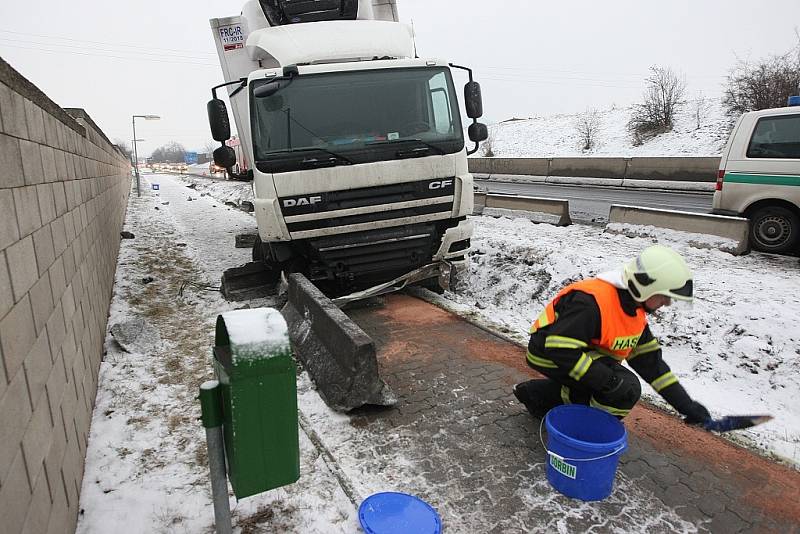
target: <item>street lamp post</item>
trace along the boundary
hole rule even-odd
[[[137,140],[135,128],[135,118],[142,118],[146,120],[159,120],[161,116],[153,115],[132,115],[133,135],[133,143],[135,162],[134,169],[135,167],[135,171],[137,190],[137,197],[141,197],[140,190],[140,183],[139,166],[137,146]]]

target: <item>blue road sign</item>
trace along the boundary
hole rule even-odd
[[[187,152],[186,154],[185,152],[184,160],[186,164],[196,164],[198,160],[198,154],[195,152]]]

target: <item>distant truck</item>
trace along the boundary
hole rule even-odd
[[[486,126],[476,121],[482,114],[481,91],[470,70],[439,59],[417,58],[410,28],[398,22],[396,0],[250,0],[244,6],[240,16],[210,20],[225,81],[212,89],[208,112],[213,138],[224,144],[214,152],[215,163],[230,170],[237,163],[233,149],[225,144],[231,135],[225,103],[217,97],[217,90],[226,86],[244,155],[252,164],[247,174],[253,178],[254,205],[259,235],[253,249],[253,259],[263,263],[271,273],[302,272],[321,288],[340,294],[390,282],[399,286],[416,281],[437,290],[466,268],[473,227],[467,217],[473,210],[473,179],[467,168],[467,158],[487,136]],[[466,114],[472,121],[467,132],[474,146],[468,153],[451,68],[464,70],[470,78],[464,89]]]
[[[800,97],[790,97],[788,107],[767,109],[743,114],[735,125],[722,155],[713,200],[713,213],[742,216],[750,218],[750,239],[753,248],[764,252],[783,253],[797,251],[800,247]]]

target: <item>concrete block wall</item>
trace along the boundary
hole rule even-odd
[[[0,530],[5,533],[74,533],[89,430],[96,391],[120,238],[130,187],[130,164],[82,110],[72,110],[77,119],[58,106],[0,58],[0,363]]]

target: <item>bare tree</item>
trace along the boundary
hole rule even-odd
[[[686,84],[685,79],[667,67],[654,66],[650,68],[651,74],[645,81],[646,85],[644,96],[644,102],[635,106],[631,117],[627,125],[634,138],[634,144],[640,143],[649,138],[664,132],[671,131],[674,125],[674,117],[679,107],[685,103],[684,99]]]
[[[727,86],[724,93],[723,103],[730,114],[735,115],[751,111],[785,106],[789,96],[797,94],[800,87],[800,43],[797,48],[779,56],[772,56],[753,64],[741,60],[731,71],[727,78]]]
[[[490,128],[488,138],[483,142],[482,147],[482,153],[484,157],[495,157],[495,152],[494,154],[493,146],[495,139],[495,131]]]
[[[132,150],[126,141],[119,139],[114,139],[114,143],[125,156],[130,160],[132,155]]]
[[[599,132],[601,128],[601,120],[599,112],[595,109],[588,109],[576,118],[575,125],[582,146],[582,150],[586,151],[591,150],[595,146]]]
[[[702,91],[700,91],[693,105],[693,110],[696,123],[696,129],[700,129],[704,120],[707,116],[709,111],[709,101],[704,95]]]
[[[177,142],[172,141],[154,150],[151,155],[151,160],[156,162],[171,163],[182,163],[186,152],[185,148]]]
[[[217,142],[213,141],[208,141],[204,144],[203,149],[205,154],[212,154],[214,151],[219,145]]]

